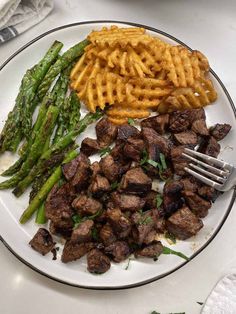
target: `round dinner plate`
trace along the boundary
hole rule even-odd
[[[52,260],[52,255],[43,256],[31,249],[28,243],[39,227],[32,220],[24,225],[20,225],[18,220],[28,203],[28,193],[18,199],[8,190],[0,191],[0,233],[1,239],[8,249],[21,261],[36,271],[52,279],[74,286],[95,289],[115,289],[135,287],[169,275],[186,264],[186,261],[177,256],[171,255],[161,255],[157,262],[147,258],[135,259],[118,264],[113,263],[109,271],[102,275],[93,275],[88,272],[85,258],[64,265],[60,260],[62,249],[60,246],[57,260]],[[0,83],[1,89],[0,108],[0,129],[2,129],[4,121],[13,106],[20,84],[21,79],[25,72],[40,60],[54,40],[58,40],[64,43],[63,51],[85,38],[89,32],[95,29],[99,29],[103,26],[117,25],[122,27],[139,26],[146,28],[148,33],[172,44],[179,44],[186,45],[174,37],[159,30],[149,27],[132,23],[127,23],[112,21],[94,21],[67,25],[49,31],[33,40],[19,50],[6,61],[0,68]],[[170,246],[174,250],[180,251],[192,259],[204,249],[213,239],[219,231],[231,210],[235,197],[235,192],[232,190],[220,196],[212,206],[207,217],[203,219],[204,226],[196,236],[184,241],[179,241],[174,245],[170,245],[163,240],[165,244]],[[218,99],[214,104],[206,107],[207,122],[209,126],[217,123],[228,123],[232,125],[231,133],[221,142],[221,158],[229,162],[234,163],[235,135],[236,126],[234,105],[225,87],[212,69],[210,75],[218,94]],[[0,171],[6,169],[17,157],[7,153],[0,157]],[[80,141],[86,136],[94,136],[94,125],[89,127],[81,137]]]

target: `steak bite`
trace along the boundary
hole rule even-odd
[[[178,175],[182,176],[186,175],[186,173],[184,169],[186,167],[188,167],[188,165],[190,162],[186,157],[182,156],[182,154],[184,151],[185,146],[178,146],[171,149],[171,159],[175,174]]]
[[[130,233],[131,229],[131,223],[129,219],[117,208],[110,208],[108,209],[107,210],[107,219],[113,229],[115,233],[118,238],[123,238],[127,237]]]
[[[171,181],[173,182],[166,183],[164,187],[163,194],[163,206],[166,217],[170,215],[183,206],[184,201],[182,197],[181,196],[181,192],[183,188],[183,183],[182,185],[181,181]]]
[[[71,241],[74,242],[79,243],[90,242],[92,239],[92,229],[94,225],[94,222],[91,220],[86,220],[82,222],[81,222],[76,229],[73,230],[71,237]]]
[[[88,137],[84,139],[81,144],[81,148],[80,151],[87,156],[89,156],[98,153],[100,149],[100,146],[97,140]]]
[[[210,137],[206,139],[205,140],[201,146],[200,144],[199,152],[203,153],[210,156],[217,158],[220,152],[220,145],[212,135],[211,137]]]
[[[86,156],[82,154],[79,155],[71,161],[62,165],[62,170],[63,174],[67,181],[70,181],[74,176],[76,172],[78,166],[80,162],[83,162],[83,158],[86,158]]]
[[[187,204],[194,214],[201,218],[206,217],[211,206],[211,202],[206,200],[202,198],[198,195],[197,194],[190,191],[184,191],[184,193],[183,194]]]
[[[135,226],[133,226],[132,231],[132,236],[135,242],[136,243],[140,245],[144,243],[146,238],[151,231],[154,230],[154,225],[155,225],[151,211],[148,211],[141,214],[142,213],[136,213],[132,215],[132,221],[135,222]]]
[[[185,111],[175,111],[170,114],[170,118],[169,123],[170,123],[169,127],[170,131],[176,133],[185,131],[189,128],[190,124],[190,112],[187,110],[183,110]]]
[[[156,258],[160,256],[162,254],[163,250],[163,246],[160,241],[155,241],[155,243],[150,244],[143,248],[139,249],[134,252],[135,257],[143,257]]]
[[[200,120],[195,120],[192,124],[191,128],[192,130],[193,131],[198,134],[202,136],[209,136],[209,131],[207,127],[205,119],[198,119]]]
[[[197,192],[199,185],[199,184],[196,179],[192,176],[190,176],[188,177],[183,178],[179,181],[183,184],[183,190],[186,191],[190,191],[194,193]]]
[[[96,177],[98,174],[102,174],[102,172],[100,164],[98,161],[96,161],[92,163],[90,167],[90,169],[92,173],[91,177],[92,179]]]
[[[210,132],[213,137],[218,141],[222,140],[229,132],[231,129],[231,125],[227,124],[218,124],[218,122],[215,126],[210,129]]]
[[[131,137],[130,136],[127,140],[126,144],[124,145],[123,152],[126,157],[138,162],[139,161],[140,161],[142,153],[145,147],[144,142],[142,139]]]
[[[174,134],[173,133],[174,140],[178,143],[176,144],[183,145],[193,145],[193,146],[197,145],[198,141],[198,137],[197,137],[196,133],[190,130],[182,132]]]
[[[109,258],[99,250],[97,249],[92,249],[87,255],[87,268],[90,273],[101,274],[102,274],[109,270],[111,265],[110,262]]]
[[[101,229],[99,233],[99,236],[102,241],[103,242],[105,246],[107,246],[111,244],[117,240],[117,238],[114,233],[112,228],[107,222]]]
[[[187,206],[184,206],[168,218],[166,225],[168,231],[179,239],[184,240],[189,238],[197,234],[198,231],[203,227],[203,223],[201,219],[200,219],[193,213],[191,211]]]
[[[144,199],[136,195],[131,195],[122,193],[114,192],[111,195],[111,200],[114,204],[116,208],[117,207],[123,211],[137,211],[143,208],[145,201]]]
[[[114,261],[118,263],[128,258],[130,254],[130,249],[128,245],[125,241],[116,241],[105,248],[105,253],[110,256]]]
[[[102,210],[102,204],[97,200],[93,198],[86,195],[81,195],[75,199],[74,200],[72,204],[73,208],[75,208],[77,213],[82,216],[93,215]]]
[[[95,128],[96,130],[97,139],[100,146],[101,147],[106,147],[110,145],[115,139],[117,135],[117,126],[104,117],[97,123]]]
[[[144,209],[147,210],[154,208],[156,208],[157,201],[157,197],[159,194],[159,193],[153,190],[151,190],[151,191],[147,193],[147,195],[143,198],[141,198],[145,200],[145,202]]]
[[[32,248],[43,255],[45,255],[52,250],[55,244],[53,241],[52,237],[48,230],[47,230],[43,228],[39,228],[37,232],[34,236],[29,243]]]
[[[152,182],[152,181],[144,172],[140,167],[136,168],[133,168],[127,171],[123,176],[120,184],[119,191],[124,192],[132,194],[138,194],[142,195],[145,194],[151,190]]]
[[[79,191],[80,191],[88,186],[91,173],[90,165],[90,161],[87,156],[83,155],[85,154],[80,154],[80,159],[77,167],[76,172],[72,180],[71,181],[72,186],[74,186],[78,192]]]
[[[214,189],[215,188],[208,186],[204,185],[198,188],[198,194],[203,198],[208,201],[210,201],[214,202],[218,196],[219,194],[219,192]]]
[[[119,180],[119,179],[124,172],[129,168],[130,164],[123,165],[119,162],[114,160],[114,159],[111,155],[107,155],[107,156],[103,158],[100,160],[100,164],[102,171],[105,176],[111,183]]]
[[[65,243],[62,253],[61,260],[63,263],[67,263],[79,259],[89,252],[90,250],[94,248],[95,244],[91,242],[83,243],[76,243],[70,240]]]
[[[143,128],[145,127],[154,129],[157,133],[162,134],[160,135],[164,134],[168,127],[169,123],[169,114],[161,114],[163,115],[158,115],[151,117],[145,119],[141,121],[141,127]]]
[[[187,113],[188,111],[189,121],[190,119],[190,123],[191,125],[194,121],[199,120],[201,119],[206,120],[206,117],[205,112],[203,108],[198,108],[200,109],[196,109],[186,110]]]
[[[118,127],[117,138],[117,142],[119,143],[126,142],[128,138],[132,136],[133,137],[138,137],[140,133],[138,129],[135,127],[128,124],[124,124]]]
[[[93,179],[88,189],[88,191],[94,195],[94,197],[100,198],[103,194],[109,192],[110,190],[110,184],[107,178],[99,174],[93,178]]]

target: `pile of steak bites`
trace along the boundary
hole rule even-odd
[[[217,198],[217,193],[213,188],[203,185],[184,171],[189,161],[181,155],[185,147],[192,148],[199,144],[199,151],[212,156],[217,157],[220,151],[219,141],[225,137],[231,127],[226,124],[218,124],[208,129],[205,120],[205,113],[203,109],[175,111],[174,113],[154,116],[141,121],[141,131],[134,126],[129,124],[118,126],[114,125],[105,118],[101,119],[96,126],[97,139],[85,138],[81,145],[81,151],[78,157],[63,166],[64,183],[55,185],[48,196],[45,206],[46,216],[50,222],[50,233],[41,227],[30,243],[33,248],[43,254],[47,253],[55,246],[51,234],[60,235],[66,239],[61,258],[62,262],[67,263],[78,259],[87,254],[88,270],[92,273],[105,273],[110,267],[110,260],[118,263],[126,259],[132,254],[136,257],[143,257],[156,258],[162,253],[163,247],[157,236],[168,232],[178,239],[184,240],[195,235],[203,226],[202,218],[207,215],[212,203]],[[165,180],[163,195],[152,189],[153,180]],[[105,154],[100,160],[91,164],[89,156],[101,152]],[[112,144],[112,148],[107,148]]]

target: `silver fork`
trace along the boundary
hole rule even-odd
[[[185,157],[189,159],[195,163],[190,163],[188,166],[184,168],[186,172],[192,175],[204,183],[220,191],[229,191],[232,187],[236,186],[236,168],[230,164],[215,158],[195,151],[187,148],[185,148],[182,154]]]

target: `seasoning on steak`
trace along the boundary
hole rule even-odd
[[[136,168],[133,168],[127,171],[123,176],[120,185],[119,189],[120,191],[125,192],[132,194],[138,194],[142,195],[145,194],[151,190],[152,182],[152,181],[144,172],[140,167]]]
[[[190,191],[184,191],[183,193],[185,200],[187,204],[194,214],[196,214],[198,217],[203,218],[208,215],[208,210],[209,210],[211,206],[211,202],[208,201],[202,198],[198,195],[197,194]]]
[[[171,149],[171,159],[173,166],[175,174],[178,175],[182,176],[186,175],[186,173],[184,169],[186,166],[187,168],[190,161],[185,157],[181,155],[184,151],[185,146],[178,146]]]
[[[102,274],[109,270],[111,265],[110,263],[110,259],[103,253],[100,250],[96,249],[92,249],[87,255],[87,268],[90,273],[101,274]]]
[[[73,178],[75,174],[79,163],[82,162],[83,158],[87,159],[85,158],[87,157],[83,154],[81,154],[79,155],[71,161],[62,165],[62,170],[63,174],[67,181],[69,181]]]
[[[190,130],[189,130],[182,132],[173,134],[173,136],[178,145],[192,145],[194,146],[197,145],[198,141],[198,137],[197,137],[196,133]]]
[[[157,201],[157,197],[158,193],[156,191],[152,190],[151,191],[147,193],[147,195],[143,198],[145,201],[144,209],[147,210],[151,209],[156,207]]]
[[[111,122],[106,118],[102,118],[96,125],[95,130],[96,128],[96,133],[98,142],[101,148],[102,147],[106,147],[110,145],[115,139],[117,135],[117,126]]]
[[[143,128],[145,127],[154,129],[157,133],[162,134],[160,135],[164,134],[168,127],[169,123],[169,114],[161,114],[163,115],[158,115],[151,117],[145,119],[141,121],[141,127]]]
[[[169,156],[170,150],[172,143],[166,138],[158,134],[157,132],[150,128],[143,128],[142,131],[142,135],[145,142],[149,158],[155,161],[159,161],[159,156],[162,152],[165,156]]]
[[[92,163],[90,167],[92,173],[91,178],[93,178],[97,176],[98,174],[102,174],[102,172],[100,164],[98,161],[96,161]]]
[[[187,110],[183,110],[185,111],[175,111],[170,114],[170,123],[169,127],[170,131],[176,133],[185,131],[189,128],[190,124],[190,112]]]
[[[75,199],[74,200],[72,204],[73,208],[75,208],[77,213],[82,216],[93,215],[97,213],[98,211],[102,210],[102,204],[97,200],[93,198],[86,195],[81,195]]]
[[[132,231],[132,236],[135,242],[136,243],[140,245],[143,243],[150,232],[150,231],[154,229],[154,222],[151,211],[146,211],[148,212],[140,213],[136,213],[133,215],[132,216],[132,220],[135,221],[135,226],[133,226]]]
[[[167,217],[183,206],[183,200],[181,196],[181,192],[183,188],[183,183],[182,185],[181,181],[173,181],[165,184],[163,192],[163,205],[165,214]]]
[[[62,252],[61,261],[64,263],[66,263],[74,261],[81,258],[82,257],[92,249],[94,248],[95,244],[91,242],[83,243],[77,243],[73,242],[70,240],[68,240],[65,244]]]
[[[100,230],[99,235],[100,239],[101,239],[105,246],[107,246],[111,244],[117,240],[117,238],[114,233],[112,228],[107,222]]]
[[[191,128],[192,130],[193,131],[198,134],[202,136],[207,136],[209,135],[209,131],[207,127],[205,119],[198,119],[200,120],[195,120],[192,124]]]
[[[131,230],[131,223],[129,219],[117,208],[108,208],[107,211],[107,219],[113,229],[115,233],[118,238],[124,238],[128,236]]]
[[[197,192],[199,185],[199,184],[196,179],[192,176],[187,177],[183,178],[179,181],[183,184],[183,189],[186,191],[191,191],[195,193],[196,192]]]
[[[125,241],[116,241],[105,248],[105,253],[113,259],[113,261],[117,262],[118,263],[128,258],[130,254],[130,249],[128,245]]]
[[[201,119],[206,120],[205,110],[202,108],[198,108],[200,109],[196,109],[186,110],[187,113],[188,111],[189,121],[190,119],[190,123],[191,125],[194,121],[199,120]]]
[[[220,152],[220,145],[212,135],[211,137],[207,138],[200,146],[199,150],[200,152],[213,157],[217,158]]]
[[[210,132],[213,137],[218,141],[222,140],[229,132],[231,130],[231,126],[228,124],[218,124],[218,122],[215,126],[210,129]]]
[[[135,137],[139,136],[140,133],[138,129],[135,127],[128,124],[124,124],[118,127],[117,138],[117,142],[119,143],[126,142],[129,137]]]
[[[98,153],[100,149],[100,146],[97,140],[88,137],[84,139],[81,144],[81,148],[80,151],[87,156],[89,156]]]
[[[138,162],[139,161],[140,161],[142,153],[145,147],[144,145],[144,141],[142,139],[131,137],[130,136],[127,140],[126,144],[125,144],[123,149],[123,153],[126,157]]]
[[[145,203],[145,200],[142,198],[136,195],[132,195],[123,193],[113,192],[111,195],[111,199],[115,206],[122,210],[123,211],[136,211],[142,209]]]
[[[198,193],[200,196],[208,201],[210,201],[214,202],[218,196],[219,194],[219,192],[214,189],[215,188],[208,186],[204,185],[198,188]]]
[[[53,241],[52,237],[48,230],[47,230],[43,228],[39,228],[37,232],[34,236],[29,243],[32,248],[43,255],[45,255],[52,250],[55,244]]]
[[[71,241],[74,242],[79,243],[90,242],[92,239],[92,229],[94,225],[94,222],[91,220],[85,220],[78,225],[78,227],[73,230],[71,237]]]
[[[157,232],[162,233],[165,231],[165,223],[166,221],[164,217],[164,211],[162,207],[157,208],[153,208],[152,211],[152,216],[154,223],[154,227]],[[145,242],[146,244],[146,241]]]
[[[157,258],[162,254],[163,250],[163,246],[160,241],[156,241],[156,243],[154,243],[150,244],[143,248],[139,249],[134,252],[135,257],[142,257]]]
[[[110,190],[110,184],[107,178],[103,176],[98,174],[93,179],[88,189],[89,192],[93,194],[93,196],[99,198],[105,193],[109,192]]]
[[[72,222],[70,228],[66,227],[68,226],[62,227],[61,227],[57,225],[55,225],[51,220],[49,224],[49,229],[50,233],[57,236],[61,236],[65,239],[67,240],[70,239],[72,231],[73,231],[73,225]]]
[[[120,176],[126,171],[129,166],[129,164],[123,166],[117,161],[115,161],[113,157],[109,154],[100,160],[100,164],[102,171],[105,176],[111,183],[119,180]]]
[[[198,231],[203,227],[203,223],[201,219],[199,218],[193,213],[191,211],[187,206],[184,206],[168,218],[167,222],[166,223],[167,230],[177,238],[183,240],[187,239],[197,234]]]
[[[71,181],[72,186],[74,186],[78,192],[79,191],[80,191],[88,186],[91,173],[90,165],[90,161],[86,155],[80,153],[80,157],[79,162],[77,167],[76,172],[72,180]]]

